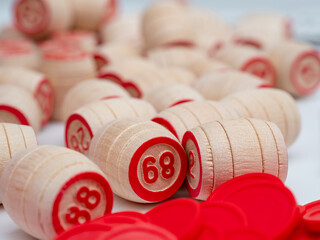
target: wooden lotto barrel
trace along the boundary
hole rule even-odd
[[[284,90],[297,97],[303,96],[311,94],[317,90],[319,86],[320,82],[320,60],[319,53],[316,48],[308,44],[291,41],[284,41],[274,46],[269,52],[269,55],[275,67],[276,67],[278,79],[277,83],[277,87]]]
[[[182,143],[185,149],[188,161],[188,168],[186,180],[187,189],[192,197],[203,200],[206,200],[214,190],[222,184],[235,177],[249,173],[254,173],[258,172],[267,173],[277,176],[283,181],[286,179],[288,168],[288,157],[286,145],[280,130],[274,123],[255,119],[237,119],[235,120],[226,120],[210,122],[199,126],[189,131],[184,135]]]
[[[155,116],[156,112],[151,104],[142,100],[131,98],[115,98],[111,99],[105,100],[90,103],[78,109],[72,114],[69,117],[66,123],[65,136],[65,141],[67,147],[86,154],[88,152],[92,137],[99,131],[99,129],[109,122],[115,119],[122,118],[135,117],[148,120]]]
[[[39,72],[29,69],[21,67],[0,67],[0,84],[11,84],[23,88],[31,93],[34,98],[37,102],[41,110],[42,114],[41,123],[43,127],[49,120],[52,116],[53,111],[54,107],[54,95],[53,88],[48,78],[43,74]]]
[[[177,83],[167,82],[158,85],[152,88],[145,93],[143,99],[151,103],[155,108],[159,112],[164,110],[170,107],[187,102],[198,100],[199,101],[204,99],[201,94],[191,87],[187,85]]]
[[[92,56],[77,46],[73,47],[64,45],[59,45],[49,46],[44,50],[43,57],[42,71],[50,80],[54,89],[55,93],[55,100],[54,119],[58,120],[62,119],[61,111],[63,100],[68,91],[76,84],[80,82],[85,80],[94,78],[96,75],[96,67]]]
[[[0,122],[4,122],[25,125],[30,125],[36,133],[40,129],[41,125],[41,111],[36,101],[29,91],[19,87],[13,85],[9,85],[3,84],[5,85],[0,85]]]
[[[207,10],[194,7],[188,7],[188,16],[190,24],[192,28],[195,40],[195,44],[200,48],[207,52],[208,54],[212,54],[217,50],[222,47],[229,38],[231,33],[231,29],[226,22],[222,20],[219,16]]]
[[[232,41],[238,44],[247,45],[252,46],[259,49],[268,50],[272,47],[279,42],[292,37],[292,31],[291,20],[286,16],[276,14],[272,13],[258,13],[256,14],[249,14],[243,17],[237,24],[232,35]]]
[[[111,122],[103,127],[103,128],[93,139],[90,149],[89,156],[105,173],[115,194],[130,201],[147,203],[158,202],[166,199],[173,195],[180,187],[184,180],[186,171],[186,160],[184,150],[173,134],[161,126],[151,121],[147,121],[136,119],[119,119]]]
[[[61,0],[17,0],[14,6],[14,12],[15,24],[18,29],[25,34],[34,37],[41,37],[50,33],[55,30],[60,30],[69,29],[73,25],[74,17],[73,11],[69,1]]]
[[[194,40],[192,29],[188,21],[188,18],[185,6],[174,1],[157,1],[147,8],[143,14],[142,21],[142,31],[146,44],[147,49],[149,49],[164,46],[193,46]]]
[[[265,87],[268,87],[261,79],[250,74],[244,72],[229,70],[225,71],[216,71],[205,75],[193,84],[194,88],[206,99],[211,100],[220,100],[229,95],[238,92]]]
[[[202,124],[216,120],[229,119],[237,118],[238,115],[232,108],[224,106],[218,102],[210,101],[197,101],[189,102],[172,107],[164,110],[156,115],[153,121],[162,125],[168,129],[181,141],[185,132],[193,128]]]
[[[115,16],[117,14],[118,2],[117,0],[97,0],[93,1],[81,0],[70,0],[71,5],[74,12],[74,26],[79,29],[81,29],[93,31],[97,31],[102,25],[111,21]]]
[[[225,62],[234,68],[242,71],[250,73],[254,75],[263,79],[266,84],[272,86],[272,87],[276,85],[277,77],[275,68],[270,59],[265,52],[262,51],[249,46],[231,45],[227,45],[222,48],[216,53],[215,57],[220,60]]]
[[[51,239],[66,230],[76,225],[81,224],[100,217],[111,212],[113,201],[113,195],[105,176],[98,167],[90,160],[81,154],[66,148],[54,146],[38,146],[21,152],[15,155],[2,172],[0,194],[4,206],[7,212],[17,225],[26,232],[35,237],[41,239]]]
[[[0,66],[17,66],[24,67],[32,69],[38,69],[40,64],[40,58],[37,50],[34,44],[30,41],[26,39],[8,39],[0,39]]]
[[[89,103],[100,100],[121,97],[129,97],[129,93],[125,89],[118,85],[110,81],[103,80],[99,79],[89,79],[91,80],[86,80],[77,84],[69,90],[65,97],[63,102],[61,111],[62,117],[64,121],[76,110],[81,107]]]
[[[233,109],[237,112],[240,117],[261,119],[275,123],[281,131],[284,137],[286,144],[289,146],[295,141],[299,134],[301,127],[301,123],[299,110],[293,98],[287,93],[281,90],[275,89],[269,89],[265,88],[265,89],[250,90],[233,94],[227,97],[221,101],[223,105]]]

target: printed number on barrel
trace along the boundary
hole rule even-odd
[[[81,127],[77,130],[77,134],[73,135],[72,135],[71,139],[72,147],[73,149],[80,152],[85,151],[87,151],[89,148],[89,142],[84,143],[85,132],[84,131],[83,127]],[[79,141],[80,138],[80,143]]]
[[[84,203],[85,207],[91,210],[97,207],[100,202],[101,198],[101,197],[99,192],[95,190],[89,190],[89,188],[85,187],[80,188],[78,192],[77,193],[76,198],[79,203]],[[91,216],[89,212],[86,210],[81,210],[76,206],[71,206],[65,216],[66,217],[66,221],[71,224],[81,224],[87,222],[91,220]]]
[[[156,165],[157,160],[152,156],[149,156],[144,159],[142,165],[143,171],[143,175],[145,182],[151,184],[157,181],[159,177],[159,173],[164,179],[168,179],[173,176],[175,171],[174,166],[174,155],[170,152],[165,152],[160,156],[159,160],[160,170]]]
[[[192,168],[194,167],[195,161],[194,153],[191,151],[189,153],[189,159],[192,160],[192,161],[189,166],[188,174],[194,179],[195,177],[192,172]]]

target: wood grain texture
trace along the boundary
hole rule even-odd
[[[259,77],[263,79],[265,83],[271,86],[275,86],[277,79],[275,68],[271,61],[266,53],[253,47],[249,46],[245,46],[229,44],[218,50],[215,56],[217,59],[225,62],[234,68],[238,70],[244,71],[250,73]]]
[[[289,40],[287,41],[283,41],[275,45],[268,53],[272,61],[275,66],[277,71],[278,77],[277,87],[286,91],[296,97],[304,96],[312,93],[317,90],[320,83],[320,58],[316,49],[312,46],[308,44]]]
[[[27,39],[18,39],[14,38],[10,39],[9,38],[0,39],[0,66],[17,66],[24,67],[32,69],[39,69],[40,61],[40,57],[34,43]]]
[[[179,67],[168,67],[161,69],[161,70],[168,80],[166,81],[179,83],[183,84],[190,85],[196,80],[196,76],[189,70],[185,68]]]
[[[213,53],[223,45],[230,37],[231,32],[231,28],[217,15],[207,10],[189,6],[188,9],[188,15],[190,24],[192,28],[195,40],[196,45],[205,51],[209,54]]]
[[[78,109],[68,118],[66,128],[66,145],[70,148],[86,154],[87,153],[93,136],[107,123],[115,119],[122,118],[135,117],[148,120],[155,116],[156,112],[151,104],[142,100],[131,98],[114,98],[90,103]]]
[[[192,29],[188,21],[187,13],[184,5],[178,3],[173,1],[163,1],[159,2],[155,2],[144,11],[142,19],[142,33],[144,37],[147,49],[173,44],[174,45],[188,45],[193,44],[194,39]]]
[[[15,21],[18,29],[25,34],[34,37],[42,37],[46,35],[55,30],[64,30],[69,28],[73,25],[74,15],[69,1],[61,0],[43,0],[35,2],[31,0],[19,0],[14,6]],[[38,21],[34,21],[35,17]]]
[[[123,61],[119,62],[112,63],[104,67],[103,66],[99,72],[99,74],[100,78],[104,78],[108,80],[111,80],[119,84],[123,84],[124,83],[133,76],[141,73],[145,71],[149,71],[150,68],[152,72],[156,67],[154,64],[141,58],[134,58],[132,59],[127,59]]]
[[[98,0],[91,2],[84,0],[72,0],[70,1],[74,14],[74,25],[76,28],[93,31],[98,31],[101,26],[102,25],[111,21],[115,16],[117,12],[117,1],[113,0]]]
[[[110,183],[115,194],[128,200],[136,202],[158,202],[166,199],[176,192],[184,180],[186,168],[186,161],[183,149],[174,136],[167,130],[161,126],[153,122],[136,119],[118,119],[107,124],[98,134],[94,136],[90,149],[89,156],[105,173]]]
[[[97,47],[94,52],[94,56],[98,67],[98,69],[100,69],[104,66],[109,64],[114,63],[125,61],[126,59],[135,58],[139,57],[140,53],[140,50],[136,47],[128,44],[124,42],[107,42],[109,43],[104,43],[104,44]]]
[[[165,110],[165,109],[178,104],[191,101],[204,100],[201,94],[199,94],[196,90],[192,88],[187,85],[167,82],[168,83],[163,83],[152,88],[145,93],[143,99],[151,103],[155,108],[159,112]]]
[[[61,111],[62,116],[64,121],[76,110],[81,107],[89,103],[100,100],[105,99],[119,97],[129,97],[128,93],[125,89],[118,85],[110,81],[103,80],[99,79],[90,79],[79,83],[70,89],[64,98]]]
[[[160,66],[165,67],[171,67],[173,66],[178,67],[187,68],[191,66],[196,62],[207,58],[206,53],[201,50],[197,48],[191,48],[181,47],[177,46],[177,47],[166,48],[162,48],[154,49],[150,51],[148,51],[147,56],[150,60],[152,62]]]
[[[205,98],[209,100],[220,100],[229,95],[234,93],[252,89],[256,89],[264,86],[263,81],[259,78],[247,73],[238,71],[230,70],[226,70],[224,71],[216,71],[203,76],[197,81],[193,85],[196,90]]]
[[[178,105],[167,109],[157,114],[153,121],[154,121],[164,126],[174,133],[177,138],[181,141],[185,132],[199,125],[216,120],[229,119],[237,118],[238,115],[232,108],[223,106],[223,105],[217,102],[211,101],[194,101]]]
[[[37,102],[40,108],[42,113],[41,124],[44,125],[49,121],[52,116],[53,111],[54,107],[54,95],[52,86],[49,80],[45,75],[39,72],[29,69],[21,67],[15,67],[0,67],[0,84],[11,84],[25,89],[31,93],[34,98]]]
[[[207,74],[218,71],[224,71],[232,69],[233,68],[224,62],[213,59],[201,58],[203,59],[199,59],[190,65],[189,68],[197,77],[201,77]]]
[[[103,25],[100,29],[100,34],[104,43],[108,43],[112,42],[123,43],[140,48],[144,44],[144,40],[142,36],[141,29],[141,15],[125,14],[127,15],[118,15],[112,22]]]
[[[277,176],[283,181],[286,179],[288,166],[288,158],[286,146],[284,139],[278,127],[273,123],[261,120],[253,119],[235,119],[210,122],[199,126],[186,133],[183,140],[183,145],[188,157],[187,186],[189,193],[195,198],[205,201],[212,191],[227,181],[235,177],[250,173],[259,172],[268,173]]]
[[[36,101],[33,97],[30,92],[22,88],[12,85],[2,84],[4,85],[0,85],[0,122],[4,122],[20,124],[25,125],[30,125],[36,133],[40,129],[41,125],[41,111]]]
[[[0,172],[0,177],[6,165],[14,155],[28,148],[37,146],[37,141],[35,133],[31,127],[27,126],[20,125],[7,123],[0,123],[0,137],[1,149]]]
[[[43,58],[42,71],[50,80],[55,91],[55,107],[53,117],[57,120],[62,120],[62,115],[61,111],[63,100],[69,89],[70,89],[76,84],[85,80],[90,79],[96,77],[96,68],[95,63],[91,55],[88,54],[79,47],[75,47],[65,46],[67,47],[55,48],[50,48],[45,50],[43,54]]]
[[[295,141],[299,134],[301,125],[300,114],[297,106],[293,98],[287,93],[281,90],[273,89],[259,89],[257,90],[250,90],[238,93],[233,94],[227,97],[220,102],[224,105],[234,109],[238,113],[240,117],[251,118],[255,118],[273,122],[278,126],[282,133],[284,137],[286,144],[289,146]]]
[[[243,17],[237,24],[232,35],[232,38],[235,43],[252,46],[260,49],[267,50],[273,47],[277,43],[289,38],[292,36],[292,32],[291,21],[287,16],[279,15],[272,13],[260,13],[258,14],[249,14]]]
[[[5,209],[18,226],[31,235],[37,238],[44,239],[51,239],[61,232],[77,224],[100,217],[111,211],[112,205],[112,193],[104,175],[98,167],[90,160],[81,154],[76,152],[62,147],[52,146],[39,146],[21,152],[15,155],[5,168],[1,177],[1,185],[0,194]],[[88,198],[94,197],[89,204]]]

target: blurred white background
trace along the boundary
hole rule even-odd
[[[302,130],[298,139],[289,149],[289,169],[288,178],[286,184],[294,193],[299,204],[303,204],[320,199],[320,95],[319,91],[311,96],[303,99],[299,99],[298,103],[302,118]],[[239,17],[249,12],[258,11],[274,11],[288,15],[293,19],[295,34],[296,37],[316,43],[320,43],[320,0],[240,0],[195,0],[190,3],[209,9],[221,15],[227,21],[231,23],[236,22]],[[10,219],[2,207],[0,207],[0,239],[16,240],[32,238],[22,232]],[[64,145],[63,137],[64,131],[64,124],[54,123],[48,126],[39,134],[38,138],[40,144],[51,144]],[[143,8],[152,2],[151,0],[123,0],[121,3],[122,12],[141,12]],[[0,28],[11,23],[11,13],[13,0],[0,0]],[[116,197],[114,211],[126,210],[130,209],[132,210],[145,211],[153,205],[148,205],[134,204]]]

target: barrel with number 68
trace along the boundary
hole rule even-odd
[[[21,152],[16,154],[6,166],[2,174],[0,182],[0,194],[4,207],[9,215],[20,228],[34,237],[41,239],[51,239],[62,232],[76,225],[81,224],[110,213],[113,205],[113,195],[105,176],[96,165],[82,154],[66,148],[54,146],[38,146]]]
[[[167,199],[179,189],[185,178],[187,163],[185,154],[183,148],[174,135],[163,127],[151,121],[146,121],[135,118],[115,120],[106,125],[98,134],[94,136],[89,151],[89,158],[93,160],[102,170],[106,175],[115,194],[128,200],[145,203],[158,202]]]

